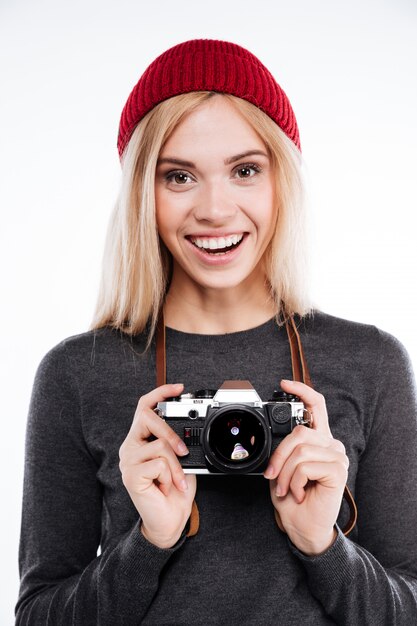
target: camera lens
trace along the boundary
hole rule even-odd
[[[218,409],[214,409],[208,417],[203,434],[203,450],[209,463],[222,472],[233,473],[248,473],[260,469],[268,458],[271,447],[271,437],[270,430],[264,419],[255,409],[241,405],[229,406]]]

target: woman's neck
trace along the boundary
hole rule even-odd
[[[266,285],[261,289],[257,288],[248,290],[247,288],[229,290],[225,289],[218,289],[195,291],[191,292],[187,290],[170,289],[165,300],[164,311],[164,317],[166,326],[180,331],[201,334],[222,334],[246,330],[261,325],[273,317],[277,312],[277,308],[271,297]]]

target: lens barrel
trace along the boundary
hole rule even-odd
[[[230,474],[240,474],[263,471],[269,458],[272,442],[271,431],[266,419],[263,414],[252,407],[240,404],[230,404],[219,408],[209,408],[202,436],[202,445],[204,454],[209,464],[218,471]]]

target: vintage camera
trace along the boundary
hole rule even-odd
[[[186,457],[179,458],[185,473],[211,474],[215,473],[238,474],[260,474],[265,470],[270,456],[282,439],[298,425],[311,426],[311,416],[298,397],[282,392],[275,391],[271,400],[263,402],[249,381],[225,381],[217,391],[205,389],[192,393],[186,393],[157,404],[156,411],[185,442],[190,452]]]

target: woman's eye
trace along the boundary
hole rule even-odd
[[[246,165],[239,166],[235,171],[237,177],[241,179],[245,179],[253,177],[253,176],[261,171],[261,170],[258,165],[252,164],[244,164]]]
[[[175,172],[170,172],[166,175],[166,179],[168,182],[172,182],[179,185],[183,185],[188,183],[192,180],[189,174],[185,172],[179,171],[173,171]]]

